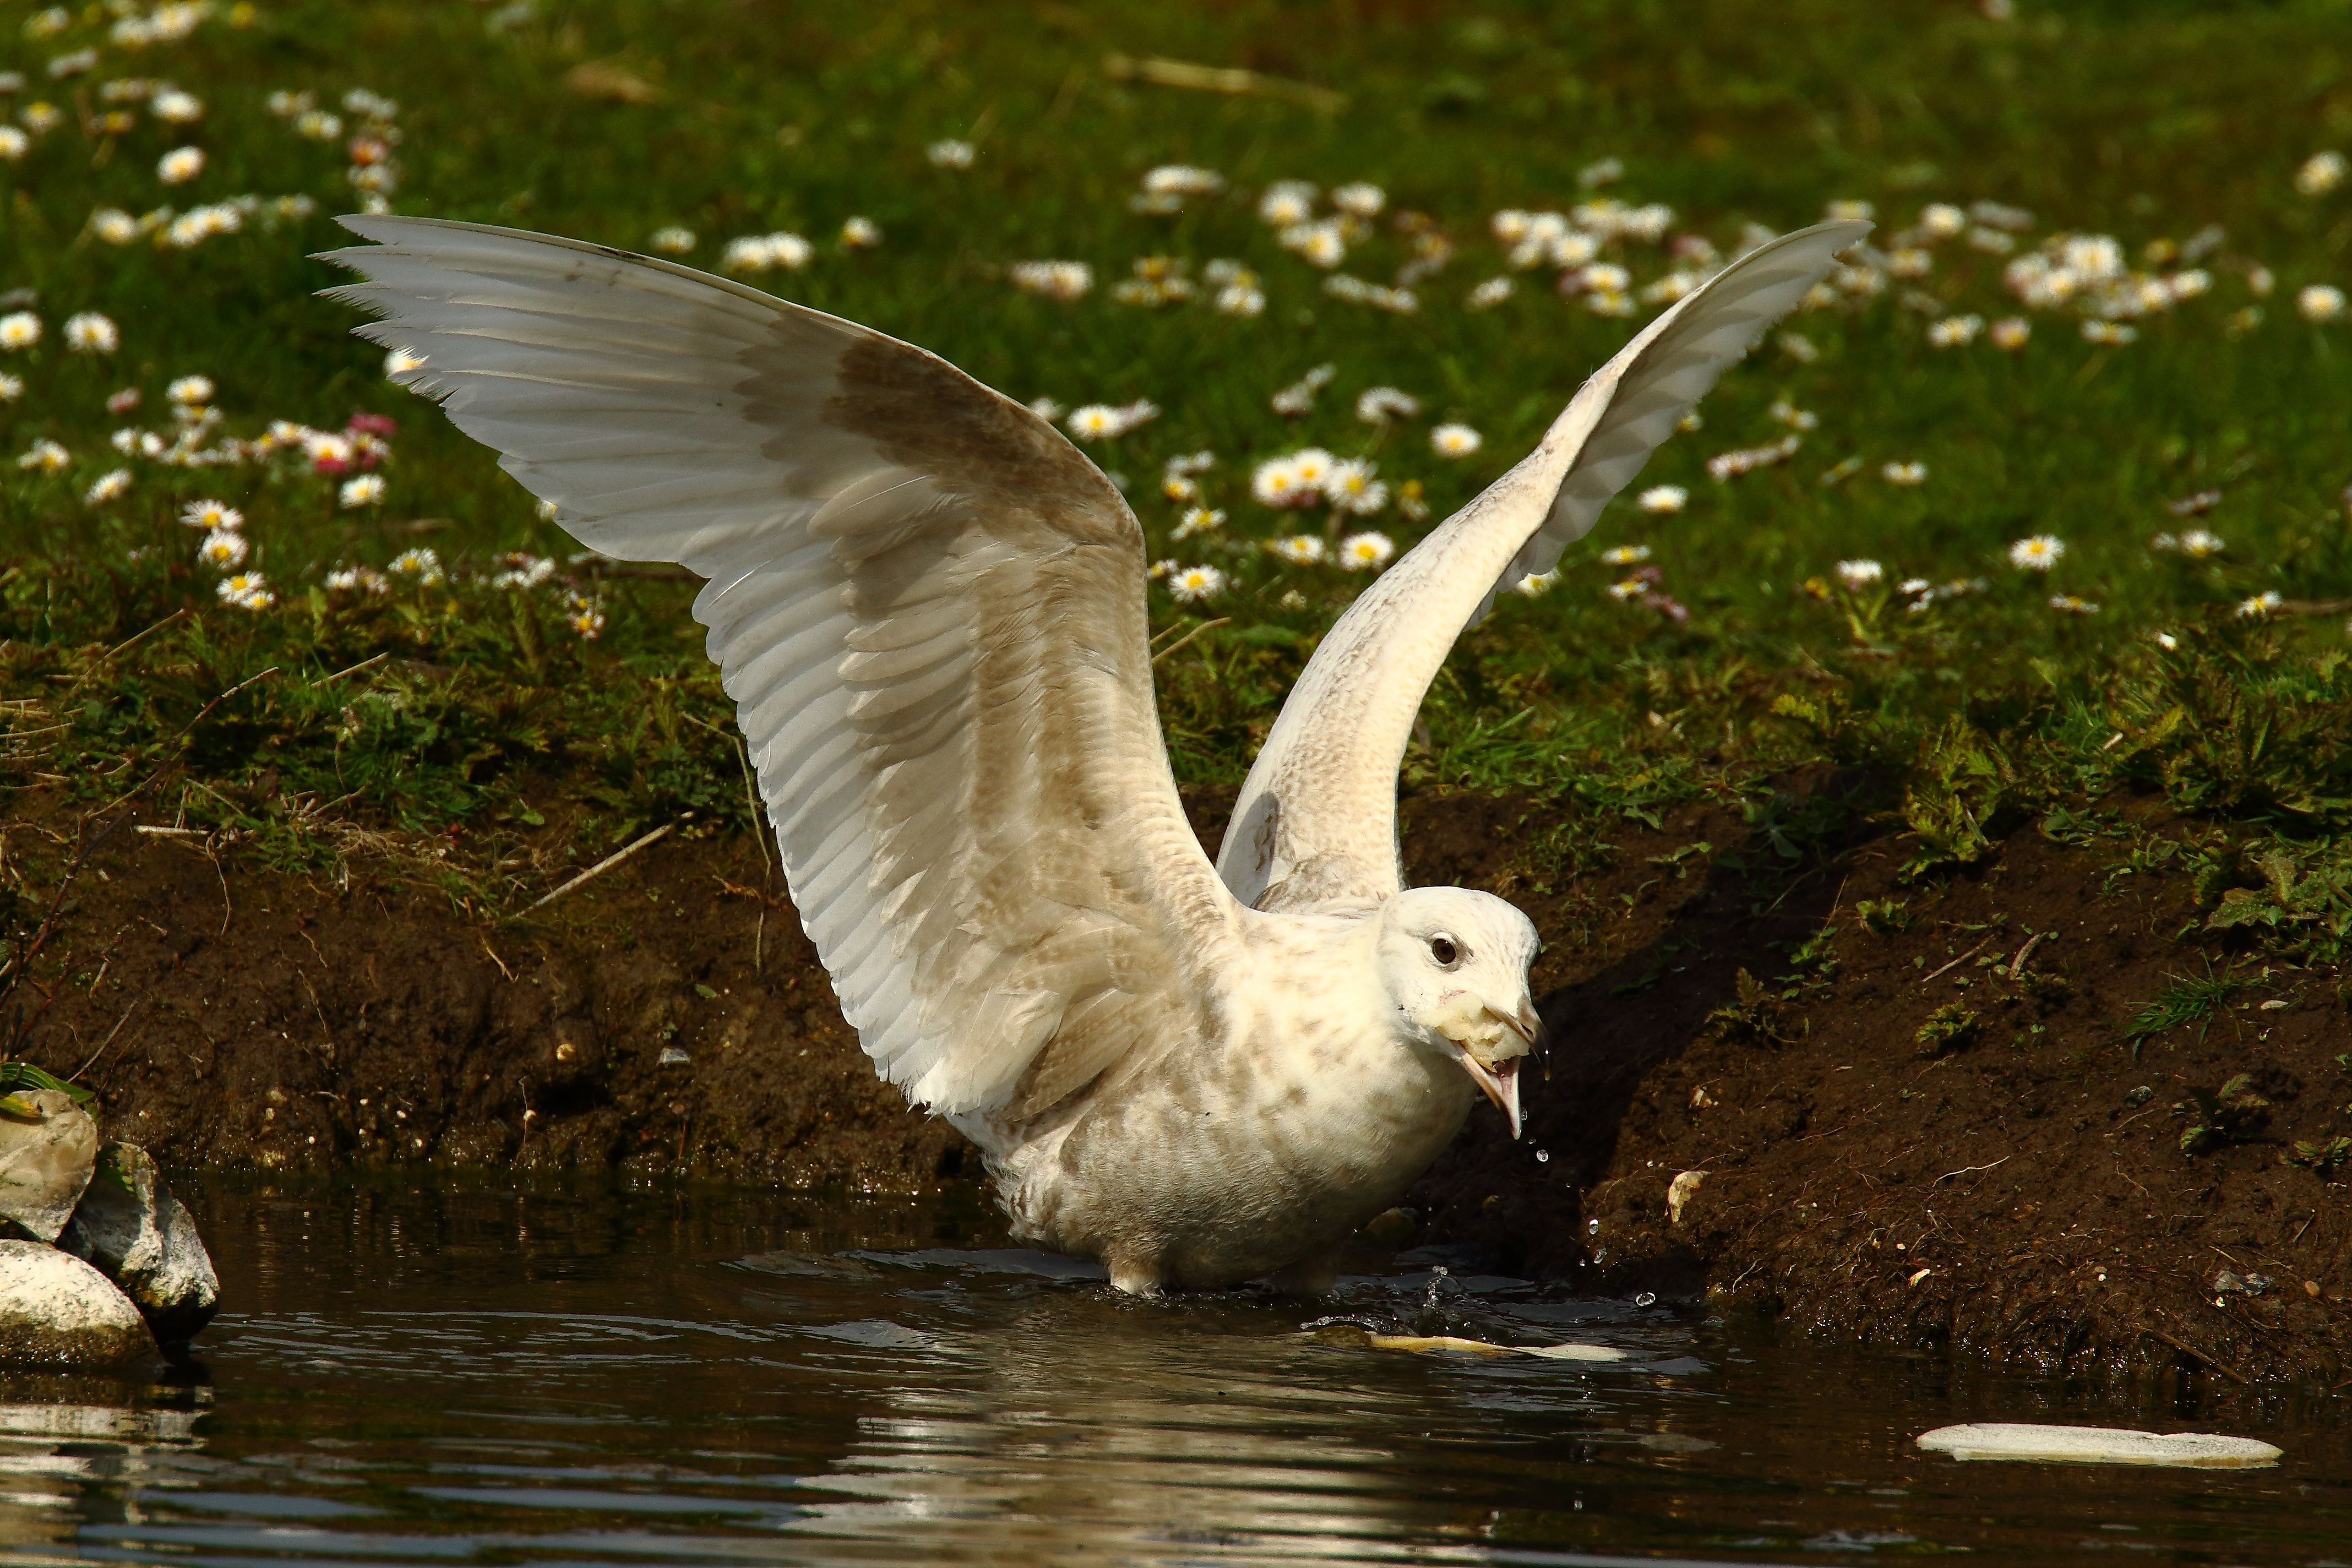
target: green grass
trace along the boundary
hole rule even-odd
[[[2315,151],[2352,145],[2352,4],[2034,4],[2005,24],[1958,4],[1890,9],[1814,4],[1220,6],[542,3],[532,6],[306,3],[218,9],[184,40],[127,48],[98,6],[35,38],[29,5],[0,5],[0,61],[66,116],[0,174],[0,286],[28,291],[46,339],[0,360],[25,391],[0,409],[0,455],[55,440],[72,455],[59,474],[0,466],[0,618],[13,779],[98,804],[138,781],[205,701],[274,666],[199,727],[172,806],[287,865],[319,864],[358,833],[455,847],[488,909],[531,889],[491,873],[517,836],[559,808],[586,854],[687,811],[714,828],[746,819],[740,763],[679,583],[592,575],[488,458],[383,377],[312,253],[340,242],[327,214],[356,205],[341,141],[309,140],[266,105],[280,90],[335,111],[354,87],[398,100],[395,210],[519,225],[643,249],[663,225],[693,228],[705,268],[730,237],[793,229],[817,254],[762,285],[927,345],[1019,398],[1160,404],[1161,417],[1102,447],[1161,557],[1220,565],[1232,587],[1193,610],[1154,596],[1164,625],[1229,616],[1160,665],[1172,755],[1187,780],[1236,781],[1317,637],[1362,579],[1277,563],[1258,545],[1303,521],[1250,500],[1251,465],[1307,443],[1372,460],[1442,517],[1518,458],[1582,378],[1639,327],[1558,295],[1540,268],[1492,310],[1465,308],[1475,283],[1510,271],[1489,216],[1608,195],[1672,205],[1674,228],[1730,250],[1746,225],[1798,227],[1835,198],[1874,202],[1887,238],[1932,202],[2003,201],[2034,214],[2021,255],[2059,233],[2113,235],[2136,268],[2218,225],[2208,292],[2136,322],[2137,342],[2095,345],[2070,308],[2025,311],[2002,289],[2002,258],[1947,240],[1929,274],[1791,319],[1813,358],[1767,342],[1641,478],[1691,492],[1678,517],[1616,502],[1544,597],[1508,597],[1448,663],[1405,771],[1408,787],[1507,789],[1641,820],[1709,793],[1769,811],[1758,780],[1818,758],[1876,769],[1922,845],[1920,876],[1973,861],[2005,821],[2131,789],[2203,817],[2211,888],[2273,888],[2245,937],[2331,957],[2346,934],[2343,837],[2352,826],[2352,685],[2340,600],[2352,599],[2343,431],[2352,392],[2352,326],[2301,320],[2300,288],[2352,284],[2352,184],[2304,195],[2294,173]],[[119,457],[107,439],[121,425],[169,430],[168,383],[208,375],[225,435],[253,438],[276,418],[335,430],[356,410],[397,419],[383,505],[349,510],[297,455],[197,469]],[[1277,178],[1380,184],[1389,208],[1342,269],[1386,284],[1433,233],[1453,249],[1407,316],[1335,298],[1255,215],[1255,193]],[[319,214],[176,247],[95,237],[94,206],[142,213],[241,195],[310,196]],[[1239,259],[1263,279],[1262,316],[1118,303],[1109,289],[1143,256]],[[221,606],[176,511],[203,497],[235,504],[278,603],[259,615]],[[1110,54],[1243,67],[1345,95],[1340,110],[1118,80]],[[197,124],[103,130],[103,81],[167,79],[204,100]],[[1174,543],[1163,465],[1202,448],[1223,538]],[[450,581],[372,597],[323,588],[336,564],[382,566],[420,543],[444,557]],[[1166,217],[1129,210],[1142,172],[1170,161],[1217,169],[1231,186]],[[1605,550],[1641,544],[1688,622],[1609,598]],[[1717,484],[1706,459],[1786,435],[1776,404],[1815,416],[1792,460]],[[1020,294],[1004,269],[1044,257],[1088,262],[1097,286],[1075,303]],[[2030,315],[2026,348],[1929,346],[1930,321]],[[565,562],[552,584],[518,592],[482,580],[512,550]],[[1423,412],[1384,430],[1354,417],[1358,391],[1402,386]],[[1337,374],[1309,415],[1278,417],[1268,396],[1323,363]],[[85,310],[120,324],[110,356],[67,353],[62,323]],[[2152,534],[2202,524],[2227,542],[2210,560],[2151,551]],[[2048,531],[2068,546],[2046,577],[2008,564],[2011,542]],[[1447,419],[1484,433],[1474,457],[1437,458],[1426,432]],[[207,152],[197,180],[163,186],[156,160],[183,142]],[[978,143],[971,169],[933,168],[923,150],[949,135]],[[1982,584],[1913,613],[1895,583]],[[1661,247],[1612,248],[1643,285],[1672,265]],[[852,215],[877,223],[885,243],[853,252],[835,238]],[[134,479],[119,501],[85,504],[90,482],[121,465]],[[89,46],[98,68],[52,82],[50,58]],[[574,595],[607,617],[595,642],[573,635]],[[1370,522],[1405,544],[1427,525],[1391,510]],[[2215,489],[2209,516],[2177,519],[2164,503]],[[1836,564],[1879,560],[1881,582],[1849,589]],[[1612,157],[1624,175],[1596,194],[1579,173]],[[1916,488],[1879,477],[1892,461],[1927,466]],[[2098,615],[2054,613],[2053,592],[2097,602]],[[2234,614],[2270,592],[2280,614]]]

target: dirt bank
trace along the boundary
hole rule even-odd
[[[2344,1304],[2352,1226],[2337,1184],[2282,1157],[2352,1131],[2352,1045],[2340,975],[2244,963],[2202,921],[2185,878],[2109,877],[2115,847],[2060,845],[2029,823],[1967,873],[1906,887],[1906,841],[1874,822],[1866,781],[1826,774],[1790,782],[1784,809],[1759,829],[1727,808],[1692,808],[1654,829],[1620,831],[1573,876],[1563,857],[1585,823],[1533,802],[1457,796],[1408,800],[1405,837],[1415,879],[1491,888],[1526,907],[1549,942],[1535,980],[1553,1043],[1521,1142],[1482,1114],[1413,1194],[1421,1244],[1498,1267],[1777,1316],[1808,1331],[1890,1347],[1934,1342],[2077,1370],[2187,1365],[2225,1380],[2343,1373],[2352,1358]],[[417,1160],[460,1167],[613,1167],[896,1194],[968,1185],[977,1173],[958,1137],[875,1081],[755,845],[667,840],[525,923],[491,928],[459,915],[429,882],[359,863],[347,882],[247,869],[179,838],[123,834],[94,858],[51,945],[28,1056],[100,1089],[109,1126],[183,1163],[290,1170]],[[2140,1007],[2179,978],[2239,981],[2197,1020],[2132,1040]],[[1213,842],[1225,799],[1205,791],[1192,803]],[[36,805],[11,824],[16,865],[40,817]]]

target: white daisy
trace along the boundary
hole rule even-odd
[[[1419,414],[1421,405],[1419,400],[1395,387],[1380,385],[1368,388],[1359,395],[1355,406],[1356,416],[1361,421],[1375,425],[1384,425],[1395,419],[1409,419]]]
[[[2007,553],[2011,565],[2021,569],[2046,573],[2051,570],[2068,548],[2063,541],[2049,534],[2039,534],[2014,542]]]
[[[2249,618],[2265,616],[2279,609],[2284,602],[2283,595],[2275,590],[2270,590],[2242,600],[2236,608],[2236,616]]]
[[[1370,569],[1375,570],[1386,564],[1395,553],[1394,542],[1386,535],[1376,531],[1365,531],[1348,536],[1339,545],[1339,563],[1343,569],[1353,571]]]
[[[1381,510],[1387,502],[1388,488],[1375,479],[1375,466],[1360,458],[1334,462],[1323,476],[1320,488],[1332,504],[1344,511],[1366,516]]]
[[[1261,195],[1256,213],[1262,221],[1275,227],[1287,227],[1306,223],[1311,216],[1318,188],[1310,184],[1297,181],[1278,181],[1268,186]]]
[[[1465,308],[1475,310],[1489,309],[1503,302],[1510,298],[1515,289],[1514,279],[1505,276],[1498,276],[1481,282],[1471,290],[1465,300]]]
[[[199,374],[174,378],[168,385],[167,395],[172,403],[185,405],[208,405],[217,390],[211,379]]]
[[[1603,552],[1600,558],[1601,563],[1611,566],[1625,566],[1636,564],[1648,559],[1653,552],[1648,545],[1630,544],[1612,547]]]
[[[1317,488],[1304,481],[1293,458],[1277,458],[1258,465],[1253,473],[1252,490],[1254,497],[1263,504],[1275,507],[1286,507],[1299,504],[1303,498],[1312,498]]]
[[[2297,294],[2297,310],[2305,320],[2316,323],[2334,322],[2345,315],[2347,300],[2344,290],[2332,285],[2316,284],[2304,287]]]
[[[1461,458],[1475,454],[1483,445],[1483,437],[1475,428],[1460,423],[1446,423],[1436,426],[1431,433],[1432,447],[1438,455],[1449,458]]]
[[[257,611],[268,608],[275,602],[275,595],[269,591],[261,573],[237,573],[224,578],[216,585],[216,595],[225,603],[236,607]]]
[[[240,510],[216,500],[199,500],[189,503],[181,510],[180,521],[184,525],[213,531],[233,531],[240,529],[245,518]]]
[[[92,506],[102,505],[118,499],[129,490],[131,481],[130,471],[125,468],[115,468],[101,476],[87,489],[84,498],[85,503]]]
[[[1983,329],[1984,323],[1980,316],[1969,314],[1946,317],[1932,323],[1927,330],[1927,339],[1931,346],[1943,347],[1965,346],[1975,339]]]
[[[1908,487],[1923,484],[1928,475],[1926,464],[1916,461],[1905,462],[1890,462],[1883,466],[1881,471],[1882,476],[1888,483]]]
[[[1882,563],[1869,559],[1852,559],[1839,562],[1835,569],[1838,575],[1847,587],[1857,591],[1882,579],[1885,574]]]
[[[395,574],[415,577],[422,585],[433,585],[444,581],[444,574],[436,552],[428,548],[416,548],[404,552],[389,563],[389,570]]]
[[[1651,487],[1641,491],[1636,503],[1646,512],[1662,515],[1677,513],[1683,510],[1687,501],[1689,492],[1683,487],[1669,484]]]
[[[678,226],[670,226],[656,229],[650,237],[649,244],[653,250],[668,255],[683,255],[693,251],[698,237],[693,230]]]
[[[95,312],[84,311],[69,316],[64,324],[65,340],[69,350],[81,353],[111,353],[119,347],[119,331],[115,322],[104,315]]]
[[[18,310],[0,316],[0,350],[16,351],[32,347],[39,342],[43,331],[42,322],[37,315],[28,310]]]
[[[1171,595],[1180,602],[1192,603],[1205,601],[1223,591],[1226,581],[1224,574],[1213,565],[1200,564],[1175,568],[1166,578]]]
[[[2343,153],[2334,151],[2324,151],[2311,156],[2298,169],[2294,178],[2295,188],[2303,195],[2315,196],[2333,191],[2345,178],[2347,172],[2347,161]]]
[[[197,548],[197,558],[200,563],[215,569],[226,571],[240,565],[247,556],[248,546],[241,533],[227,529],[217,529],[207,533]]]
[[[46,474],[55,474],[70,465],[71,458],[69,450],[52,439],[40,439],[35,441],[27,450],[17,458],[18,468]]]
[[[1280,536],[1267,542],[1266,548],[1279,558],[1295,564],[1316,564],[1325,560],[1326,543],[1322,537],[1316,535],[1293,534]]]
[[[373,506],[381,503],[386,492],[386,484],[382,476],[371,474],[357,477],[344,482],[339,489],[339,506],[347,510]]]
[[[1172,538],[1179,541],[1221,529],[1225,521],[1224,511],[1202,507],[1195,507],[1187,510],[1171,534]]]
[[[202,149],[194,146],[183,146],[167,153],[157,163],[157,175],[162,182],[168,184],[184,184],[197,177],[205,168],[205,155]]]

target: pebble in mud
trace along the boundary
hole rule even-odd
[[[56,1089],[34,1089],[0,1097],[0,1217],[13,1223],[21,1232],[41,1242],[54,1242],[71,1216],[90,1181],[100,1145],[96,1123],[70,1095]]]
[[[218,1304],[218,1279],[190,1214],[163,1185],[152,1157],[136,1145],[116,1142],[100,1152],[95,1177],[57,1244],[61,1249],[92,1264],[121,1288],[147,1320],[158,1340],[166,1344],[185,1342],[210,1322]]]
[[[93,1368],[115,1366],[157,1353],[157,1344],[138,1308],[93,1266],[40,1242],[0,1240],[0,1362],[53,1368]]]

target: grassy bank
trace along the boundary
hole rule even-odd
[[[1400,550],[1517,458],[1589,370],[1742,236],[1868,203],[1877,245],[1731,375],[1647,471],[1594,536],[1467,637],[1433,693],[1406,783],[1572,802],[1558,865],[1591,865],[1610,827],[1713,796],[1796,859],[1820,828],[1766,782],[1820,760],[1864,770],[1918,838],[1915,879],[1979,861],[2016,821],[2098,851],[2105,877],[2193,875],[2203,942],[2293,962],[2334,961],[2352,921],[2349,403],[2352,322],[2326,290],[2352,285],[2352,181],[2319,153],[2352,145],[2347,5],[2025,6],[2005,20],[1956,4],[1907,14],[1727,2],[1698,9],[1532,5],[1427,16],[1370,5],[1219,9],[465,4],[0,10],[0,68],[17,71],[0,230],[2,321],[0,653],[8,783],[74,808],[11,850],[20,928],[36,931],[58,867],[113,802],[273,868],[334,877],[362,862],[501,917],[651,827],[736,831],[751,812],[727,708],[683,610],[692,585],[583,560],[479,450],[395,386],[324,288],[335,213],[364,203],[654,247],[929,345],[1017,397],[1158,413],[1089,448],[1123,480],[1161,563],[1162,699],[1179,772],[1196,784],[1236,781],[1316,638],[1379,563],[1349,570],[1339,546],[1368,533]],[[1347,502],[1265,505],[1262,467],[1309,448],[1373,468]],[[2119,794],[2157,795],[2196,830],[2151,837]],[[207,501],[238,513],[234,528],[190,526]]]

